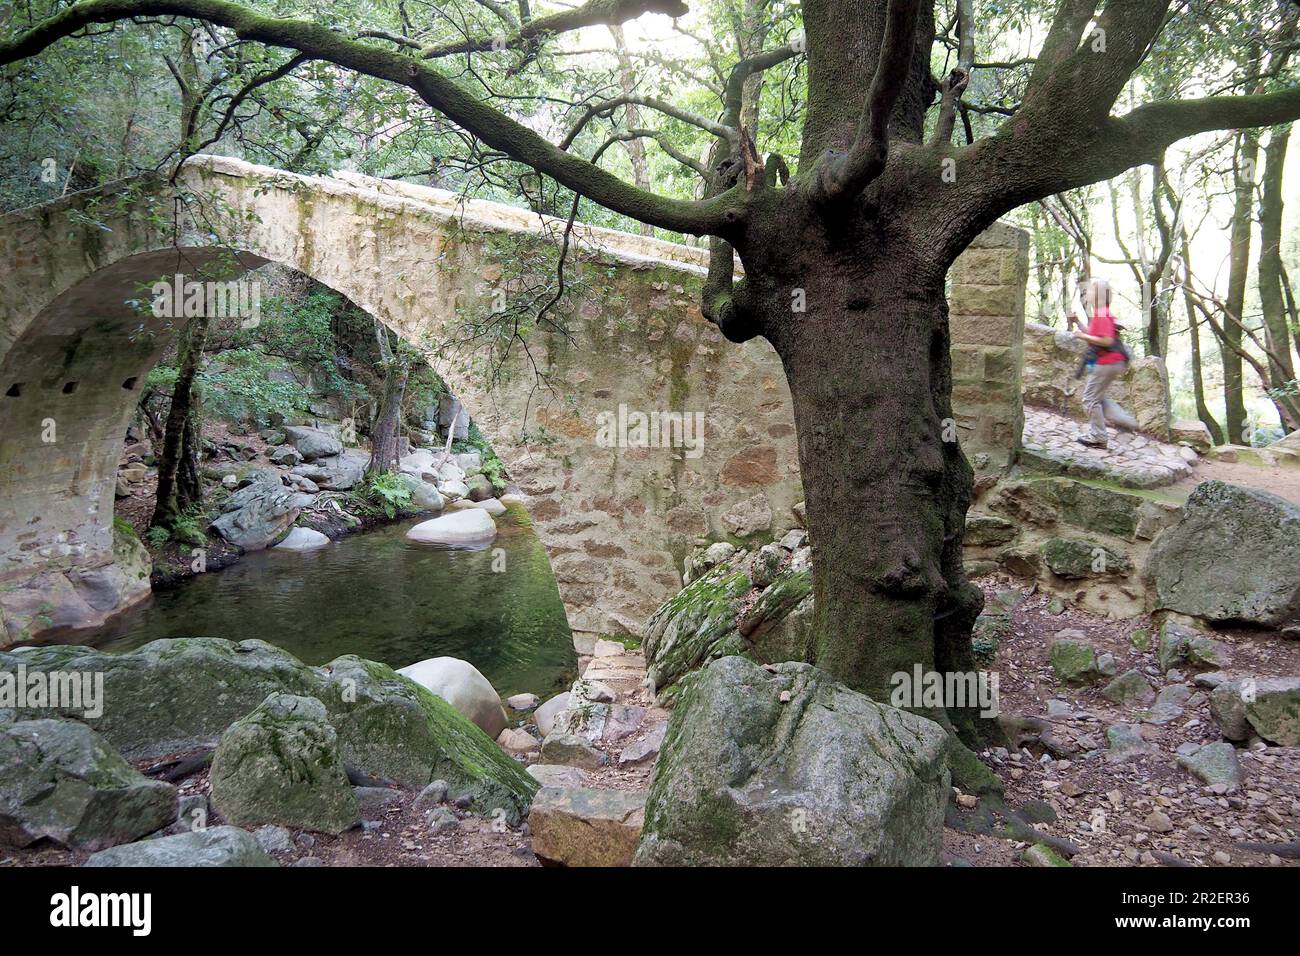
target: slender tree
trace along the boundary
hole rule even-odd
[[[988,133],[958,147],[948,139],[968,87],[959,76],[936,80],[929,69],[937,6],[929,0],[804,0],[802,39],[741,60],[730,72],[721,119],[693,116],[687,120],[722,141],[726,158],[702,200],[673,199],[636,187],[570,151],[573,135],[556,144],[507,113],[508,104],[451,75],[447,64],[493,49],[534,50],[549,37],[583,25],[622,23],[646,11],[683,14],[682,0],[591,0],[575,8],[529,20],[508,32],[430,44],[394,29],[362,31],[266,13],[229,0],[81,0],[0,42],[0,64],[30,57],[95,25],[142,17],[190,17],[227,29],[243,43],[259,42],[410,88],[429,106],[478,140],[609,210],[668,231],[713,237],[702,311],[730,341],[766,338],[782,360],[793,400],[808,520],[814,544],[815,661],[833,675],[881,699],[888,699],[892,675],[919,665],[943,671],[972,671],[970,631],[983,597],[962,573],[962,537],[973,472],[945,424],[953,417],[945,277],[951,263],[981,231],[1018,206],[1155,162],[1173,142],[1207,130],[1278,125],[1300,117],[1300,89],[1152,101],[1113,116],[1117,99],[1172,19],[1195,16],[1194,6],[1163,0],[1059,0],[1023,86],[1023,96]],[[761,161],[741,120],[741,94],[748,77],[806,51],[806,94],[797,159]],[[974,743],[991,729],[968,710],[931,713]],[[688,111],[645,97],[639,104],[680,119]],[[734,275],[733,250],[744,264],[744,277]],[[932,109],[935,135],[924,135]]]

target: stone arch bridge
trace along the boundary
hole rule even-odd
[[[29,635],[13,622],[38,619],[44,607],[74,608],[67,623],[97,623],[148,590],[115,558],[112,525],[116,466],[140,385],[175,333],[176,320],[156,318],[138,302],[158,278],[219,267],[227,278],[274,261],[335,289],[420,348],[470,411],[524,493],[576,633],[638,633],[653,609],[681,585],[682,561],[698,540],[777,536],[798,523],[792,507],[802,499],[791,405],[779,360],[765,341],[731,345],[699,314],[698,294],[706,263],[703,250],[581,225],[582,271],[595,291],[581,293],[567,335],[539,330],[529,341],[532,362],[546,371],[549,387],[541,387],[520,349],[487,387],[477,362],[454,348],[466,311],[481,308],[510,274],[522,243],[552,242],[556,225],[523,210],[402,183],[347,174],[308,178],[223,157],[203,156],[186,163],[178,183],[201,203],[177,203],[173,191],[140,179],[0,216],[0,616],[0,647]],[[978,463],[997,468],[1013,458],[1020,434],[1019,364],[1027,243],[1020,231],[998,225],[974,245],[953,273],[955,388],[963,441]],[[626,413],[703,413],[703,447],[639,447],[634,428],[623,445],[607,440],[621,409]]]

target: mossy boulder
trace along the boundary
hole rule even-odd
[[[1022,855],[1022,860],[1028,867],[1061,867],[1068,868],[1072,865],[1052,847],[1044,843],[1037,843],[1025,849]]]
[[[1044,542],[1039,549],[1044,563],[1058,577],[1069,579],[1078,579],[1126,574],[1131,569],[1131,562],[1127,557],[1104,545],[1089,539],[1070,537],[1054,537]]]
[[[126,654],[106,654],[87,647],[67,645],[29,648],[16,653],[0,653],[0,670],[14,670],[20,663],[30,672],[103,673],[105,708],[94,728],[127,758],[164,756],[213,743],[230,724],[254,710],[271,692],[282,692],[313,696],[321,681],[315,671],[286,652],[260,640],[236,642],[206,638],[181,638],[155,641]],[[77,717],[76,711],[51,709],[44,715]]]
[[[320,668],[309,667],[286,652],[259,640],[233,642],[212,638],[158,640],[127,654],[109,655],[85,647],[65,646],[27,649],[19,653],[0,653],[0,670],[14,670],[21,662],[29,671],[103,672],[106,708],[96,728],[128,758],[162,756],[214,743],[231,724],[255,710],[270,694],[278,692],[315,698],[324,703],[346,765],[418,789],[439,778],[447,780],[459,795],[469,795],[476,810],[487,813],[500,806],[512,822],[523,818],[537,783],[480,730],[453,707],[386,666],[348,655]],[[41,714],[28,711],[31,716],[65,716],[56,710]]]
[[[1280,628],[1300,621],[1300,506],[1270,493],[1208,480],[1197,486],[1186,503],[1183,520],[1156,539],[1150,554],[1149,571],[1154,587],[1155,606],[1212,622],[1240,622]]]
[[[739,614],[754,586],[750,575],[730,565],[717,565],[664,604],[652,615],[643,644],[649,677],[656,692],[671,698],[682,676],[724,656],[740,655],[761,663],[806,659],[811,654],[813,612],[811,570],[794,561],[781,568],[751,603],[744,615]]]
[[[1247,677],[1219,684],[1210,695],[1211,710],[1225,739],[1241,742],[1247,741],[1252,734],[1279,746],[1289,747],[1300,746],[1300,677]]]
[[[727,565],[718,565],[694,581],[657,609],[648,623],[643,643],[648,677],[656,693],[671,686],[692,670],[717,658],[744,653],[748,647],[737,629],[736,618],[742,599],[752,588],[748,575]]]
[[[360,823],[359,807],[342,759],[335,730],[328,722],[325,706],[314,698],[277,693],[268,696],[256,710],[232,724],[223,734],[213,758],[210,776],[212,803],[228,822],[245,827],[272,823],[336,835]]]
[[[149,779],[132,768],[100,735],[84,724],[69,720],[38,719],[0,725],[0,844],[23,847],[45,838],[65,846],[96,850],[135,840],[170,824],[178,815],[177,789],[165,782]]]
[[[1049,662],[1057,679],[1064,683],[1073,684],[1085,684],[1096,680],[1102,675],[1097,664],[1095,649],[1085,641],[1075,638],[1067,637],[1054,640],[1049,649]]]
[[[1137,669],[1130,669],[1111,680],[1101,691],[1102,695],[1113,702],[1121,704],[1139,703],[1148,704],[1155,700],[1156,694],[1147,679]]]
[[[1002,517],[971,512],[966,515],[963,541],[965,545],[977,547],[1004,545],[1013,540],[1018,533],[1018,528],[1014,523]]]
[[[944,812],[950,793],[946,732],[931,720],[873,702],[809,664],[787,662],[765,668],[739,657],[726,657],[688,676],[682,684],[650,786],[642,835],[634,865],[705,866],[764,865],[936,865],[941,846]]]
[[[1175,622],[1165,622],[1160,630],[1157,652],[1157,659],[1161,669],[1166,671],[1177,666],[1185,666],[1199,670],[1219,670],[1228,664],[1229,652],[1226,645],[1190,628]]]
[[[538,784],[484,732],[445,701],[382,664],[347,655],[323,667],[324,682],[317,695],[327,707],[346,764],[412,788],[422,788],[438,778],[449,783],[449,800],[468,797],[474,810],[487,816],[500,809],[512,826],[525,817]]]

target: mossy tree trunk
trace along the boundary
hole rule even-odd
[[[155,507],[150,526],[172,529],[177,517],[188,508],[202,503],[202,491],[198,461],[201,441],[197,421],[197,401],[195,383],[199,370],[209,323],[207,318],[200,317],[191,320],[182,330],[178,350],[178,373],[174,386],[165,427],[161,453],[158,457],[158,478]]]

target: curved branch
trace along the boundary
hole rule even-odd
[[[593,104],[586,109],[584,113],[559,144],[560,150],[567,150],[590,121],[599,115],[607,114],[618,106],[637,105],[653,109],[686,123],[696,126],[729,143],[734,147],[739,145],[739,131],[734,128],[680,108],[657,98],[637,95],[623,95]]]
[[[683,153],[675,148],[666,134],[662,131],[645,128],[631,128],[613,133],[598,152],[603,152],[605,148],[615,142],[627,142],[637,139],[646,138],[653,139],[669,157],[706,179],[709,177],[709,171],[703,163]]]
[[[675,18],[682,16],[689,12],[683,0],[588,0],[581,7],[526,21],[511,37],[492,37],[484,39],[468,39],[443,45],[422,47],[421,54],[425,59],[433,59],[465,53],[496,51],[527,46],[554,35],[597,25],[619,25],[649,12],[662,13]]]
[[[899,79],[907,75],[912,58],[919,15],[920,0],[888,0],[887,15],[880,54],[855,138],[848,154],[821,165],[817,174],[823,199],[832,199],[857,194],[884,170],[888,155],[888,125],[895,104],[906,84]]]
[[[741,60],[733,67],[728,79],[724,93],[723,124],[733,129],[739,129],[745,81],[752,75],[766,70],[798,55],[801,52],[788,45]]]
[[[744,279],[734,281],[734,249],[726,240],[714,237],[710,241],[710,256],[708,270],[702,291],[702,312],[705,318],[718,327],[725,338],[732,342],[741,343],[761,335],[762,331],[753,312],[744,305]]]
[[[552,144],[540,135],[482,101],[429,66],[407,56],[345,37],[325,26],[304,20],[270,17],[227,0],[81,0],[13,39],[0,43],[0,65],[34,56],[54,43],[91,24],[110,23],[143,15],[171,14],[202,20],[233,30],[239,38],[294,50],[360,73],[413,88],[427,104],[482,141],[614,212],[669,230],[691,234],[729,234],[739,227],[744,218],[744,193],[738,189],[701,201],[672,200],[640,189]]]

